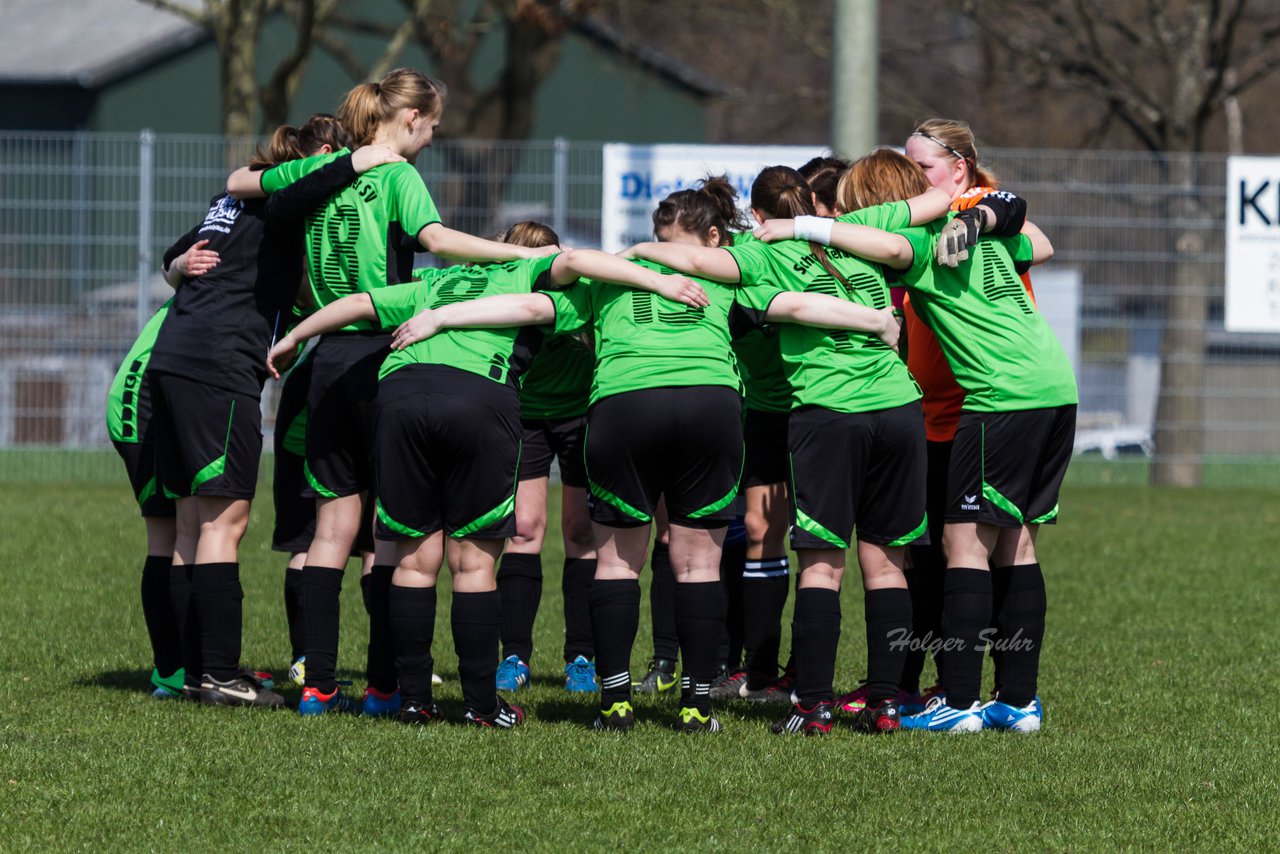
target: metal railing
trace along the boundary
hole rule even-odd
[[[1198,430],[1207,483],[1280,485],[1280,336],[1227,334],[1222,327],[1225,157],[1209,155],[1178,158],[1135,152],[1000,150],[986,153],[1006,186],[1029,199],[1032,219],[1051,237],[1057,251],[1052,264],[1033,273],[1045,310],[1062,311],[1060,330],[1075,358],[1081,389],[1080,470],[1095,459],[1130,461],[1125,477],[1139,477],[1163,430]],[[78,477],[100,468],[115,475],[114,463],[84,462],[107,445],[102,405],[109,380],[140,325],[170,293],[158,275],[158,259],[171,241],[188,230],[249,146],[243,139],[146,133],[136,134],[0,133],[0,477]],[[549,222],[568,245],[591,246],[600,242],[602,145],[558,140],[521,142],[442,141],[422,155],[418,164],[448,225],[486,236],[519,219]],[[1169,424],[1155,420],[1163,368],[1180,358],[1202,360],[1198,421]],[[1167,332],[1189,322],[1171,319],[1170,300],[1178,287],[1204,302],[1204,345],[1198,352],[1166,352]],[[270,430],[273,392],[264,395],[264,422]]]

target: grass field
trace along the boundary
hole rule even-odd
[[[521,695],[531,720],[518,731],[493,733],[448,726],[419,730],[351,717],[302,721],[294,715],[154,702],[147,698],[148,649],[137,596],[143,535],[123,482],[82,486],[5,483],[0,489],[4,553],[0,639],[0,849],[475,849],[483,846],[515,849],[840,850],[995,848],[1002,851],[1198,847],[1271,849],[1280,823],[1280,721],[1273,703],[1280,694],[1280,588],[1275,575],[1280,545],[1280,492],[1238,489],[1179,491],[1123,486],[1072,486],[1063,497],[1063,522],[1041,539],[1051,602],[1041,692],[1047,707],[1046,730],[1032,737],[989,732],[967,738],[908,733],[877,739],[842,730],[825,740],[771,737],[766,726],[777,710],[735,704],[721,711],[727,730],[715,737],[681,737],[666,728],[675,711],[670,700],[638,701],[641,726],[628,736],[588,732],[591,700],[571,699],[560,690],[558,548],[550,547],[532,689]],[[279,556],[268,552],[269,508],[262,503],[243,549],[246,662],[282,674],[288,664]],[[365,619],[354,577],[344,587],[341,669],[360,686]],[[862,674],[861,594],[847,585],[837,687],[851,686]],[[451,716],[461,716],[445,596],[437,624],[436,667],[448,680],[437,695]],[[633,663],[641,669],[649,647],[644,626]]]

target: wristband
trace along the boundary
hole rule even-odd
[[[815,242],[829,246],[835,221],[829,218],[805,215],[794,218],[795,239]]]

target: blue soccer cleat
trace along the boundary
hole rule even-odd
[[[566,664],[564,669],[565,675],[565,690],[572,693],[595,693],[598,689],[596,678],[595,664],[580,654],[573,661]]]
[[[905,730],[917,730],[935,732],[961,733],[980,732],[985,726],[980,704],[976,702],[967,709],[956,709],[948,706],[943,699],[935,697],[928,704],[923,712],[901,718],[901,728]]]
[[[1043,718],[1043,708],[1037,695],[1027,706],[1020,708],[995,700],[984,705],[981,710],[985,726],[992,729],[1004,730],[1027,733],[1040,731]]]
[[[366,688],[365,695],[362,703],[361,714],[370,717],[384,717],[397,715],[401,710],[401,695],[398,689],[389,693],[383,693],[371,686]]]
[[[298,713],[303,716],[318,716],[330,713],[356,713],[360,710],[356,703],[350,698],[342,694],[341,689],[337,687],[330,693],[326,695],[313,687],[305,687],[298,708]]]
[[[510,655],[500,663],[496,675],[496,690],[510,692],[518,690],[529,685],[530,681],[530,667],[516,655]]]

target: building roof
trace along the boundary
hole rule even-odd
[[[70,84],[94,89],[209,39],[208,33],[179,16],[135,0],[0,0],[0,17],[6,24],[0,31],[0,82],[11,84]],[[191,0],[179,0],[187,5],[198,6]]]
[[[160,9],[142,0],[0,0],[0,19],[6,23],[0,30],[0,84],[75,85],[94,90],[210,39],[208,32],[171,12]],[[702,96],[719,96],[727,92],[721,84],[650,45],[640,42],[598,19],[586,18],[577,23],[574,28],[586,37],[613,50],[679,86]],[[175,0],[179,4],[199,9],[199,0]]]

